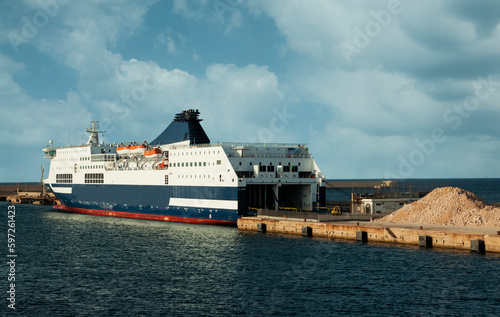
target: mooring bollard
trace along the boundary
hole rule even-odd
[[[423,235],[419,235],[419,246],[422,247],[428,248],[432,248],[432,238],[431,236]]]

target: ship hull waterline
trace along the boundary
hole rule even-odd
[[[147,220],[162,221],[183,223],[200,224],[214,225],[229,226],[236,226],[237,221],[230,221],[211,219],[207,219],[164,215],[141,213],[127,212],[115,211],[92,209],[83,208],[71,207],[64,205],[55,205],[53,209],[71,213],[83,214],[88,215],[102,216],[123,218],[138,219]]]

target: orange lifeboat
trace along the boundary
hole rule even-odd
[[[162,151],[158,148],[152,148],[154,149],[146,150],[144,153],[145,158],[150,159],[157,159],[161,157],[162,155]]]
[[[130,146],[130,153],[133,154],[144,154],[147,148],[146,149],[146,145],[142,144],[140,145],[134,145]]]
[[[117,154],[120,155],[124,156],[129,155],[130,155],[130,146],[118,146],[117,149]]]

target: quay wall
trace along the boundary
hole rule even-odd
[[[477,232],[475,228],[469,232],[465,232],[463,228],[452,227],[448,228],[437,228],[421,227],[411,228],[395,225],[380,225],[371,222],[327,223],[322,223],[282,220],[260,218],[256,217],[245,217],[238,219],[238,229],[245,231],[259,231],[258,224],[265,224],[265,232],[274,233],[298,235],[305,235],[303,227],[310,227],[308,234],[313,237],[320,237],[336,239],[340,239],[359,240],[359,232],[365,232],[366,242],[379,242],[396,244],[417,245],[422,245],[422,236],[426,237],[431,244],[426,247],[436,247],[471,250],[471,241],[475,240],[479,240],[484,246],[483,252],[500,252],[500,235],[491,229]]]

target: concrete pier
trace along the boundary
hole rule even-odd
[[[12,204],[46,204],[50,205],[57,204],[57,200],[55,196],[49,191],[43,196],[43,189],[42,185],[36,184],[28,184],[20,183],[18,184],[0,184],[0,201],[7,201]]]
[[[364,242],[380,242],[396,244],[402,244],[438,248],[446,248],[468,250],[479,252],[500,252],[500,233],[497,229],[443,226],[400,224],[376,222],[352,222],[318,223],[299,221],[280,220],[255,217],[246,217],[238,219],[238,229],[245,231],[259,231],[258,226],[264,225],[267,233],[274,233],[300,235],[304,235],[304,227],[308,227],[306,236],[340,239],[358,240]]]

